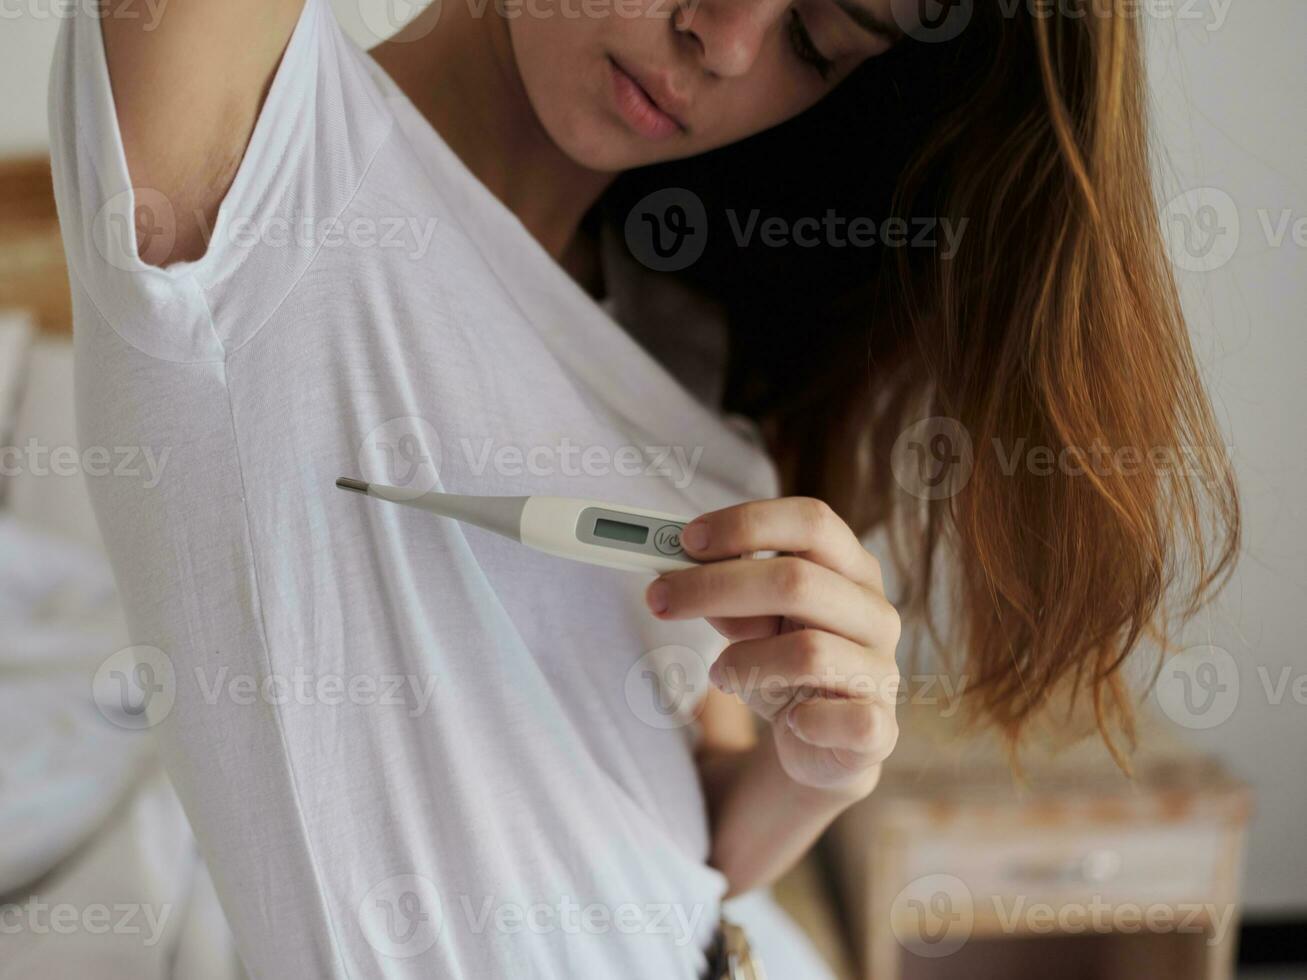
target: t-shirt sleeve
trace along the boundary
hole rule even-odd
[[[158,268],[137,257],[144,236],[174,235],[174,209],[165,194],[148,187],[131,187],[98,18],[92,5],[76,5],[62,24],[51,71],[48,105],[54,185],[75,304],[86,303],[126,341],[151,356],[179,362],[217,360],[252,336],[280,305],[313,260],[331,226],[351,200],[390,129],[392,115],[361,63],[361,55],[341,30],[327,0],[306,0],[272,81],[236,175],[207,234],[207,251],[198,259]]]

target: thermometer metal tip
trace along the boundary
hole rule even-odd
[[[471,524],[521,542],[521,518],[529,496],[503,497],[468,495],[434,492],[419,493],[409,489],[368,482],[341,476],[335,481],[338,488],[368,496],[425,510],[440,516]]]

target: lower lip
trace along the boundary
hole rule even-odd
[[[610,73],[612,77],[616,107],[623,118],[634,131],[648,139],[657,140],[667,139],[681,132],[680,124],[656,105],[630,75],[610,59]]]

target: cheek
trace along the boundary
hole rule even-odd
[[[560,17],[541,17],[517,16],[508,19],[509,35],[517,68],[527,93],[533,102],[545,102],[548,95],[551,102],[568,89],[581,66],[581,58],[587,48],[594,45],[593,30],[589,29],[583,20],[565,20]],[[570,70],[560,72],[559,65],[568,65]]]
[[[521,17],[510,19],[509,30],[515,62],[524,90],[537,121],[562,152],[582,166],[599,171],[615,171],[644,162],[631,156],[629,135],[623,133],[606,111],[609,81],[606,55],[608,45],[601,18]]]

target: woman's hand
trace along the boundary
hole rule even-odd
[[[805,786],[861,797],[872,791],[897,738],[895,710],[900,679],[894,656],[900,633],[899,615],[885,597],[879,563],[828,505],[817,499],[796,497],[748,502],[703,515],[686,526],[681,541],[686,552],[708,564],[663,575],[648,587],[645,601],[659,619],[705,618],[731,642],[709,672],[714,685],[734,693],[770,723],[781,765],[792,780]],[[760,559],[739,558],[753,551],[779,551],[778,557]]]

